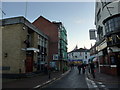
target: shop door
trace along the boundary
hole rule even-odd
[[[26,69],[26,73],[31,72],[33,72],[33,57],[31,56],[27,56],[26,59],[25,65]]]

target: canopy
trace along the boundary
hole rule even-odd
[[[90,58],[88,59],[92,60],[96,57],[94,56],[90,56]]]
[[[94,56],[90,56],[89,60],[87,61],[92,62],[94,58],[97,58]]]
[[[92,61],[95,62],[98,60],[96,56],[95,59],[94,57]]]

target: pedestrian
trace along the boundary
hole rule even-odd
[[[74,63],[70,64],[71,70],[73,69],[73,64]]]
[[[88,65],[88,71],[90,75],[91,71],[90,62]]]
[[[81,65],[80,63],[77,67],[80,75],[81,72]]]
[[[48,77],[50,80],[51,76],[51,68],[48,64],[47,70],[48,68]]]
[[[49,64],[45,63],[44,68],[44,73],[47,74],[48,74],[48,65]]]
[[[86,64],[82,63],[82,71],[83,75],[85,72],[85,65]]]
[[[95,74],[94,69],[95,71],[95,66],[93,62],[91,62],[90,65],[91,73],[93,77],[94,78],[95,78]]]

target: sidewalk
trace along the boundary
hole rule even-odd
[[[33,77],[24,78],[18,79],[4,81],[3,79],[2,88],[39,88],[59,78],[60,78],[65,75],[69,72],[69,70],[67,71],[64,73],[60,71],[58,72],[59,71],[53,72],[51,73],[51,77],[49,80],[49,76],[43,73],[37,76]]]
[[[94,81],[106,83],[115,83],[120,84],[120,76],[114,76],[102,73],[101,74],[98,69],[97,67],[95,74],[95,80],[89,72],[87,72],[87,76],[89,80],[90,79]]]

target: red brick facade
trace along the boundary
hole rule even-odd
[[[53,24],[53,23],[41,16],[33,22],[33,26],[34,25],[38,28],[49,37],[49,41],[48,45],[49,43],[48,48],[48,62],[53,60],[53,54],[58,54],[58,39],[59,41],[58,34],[58,30],[57,26]]]

